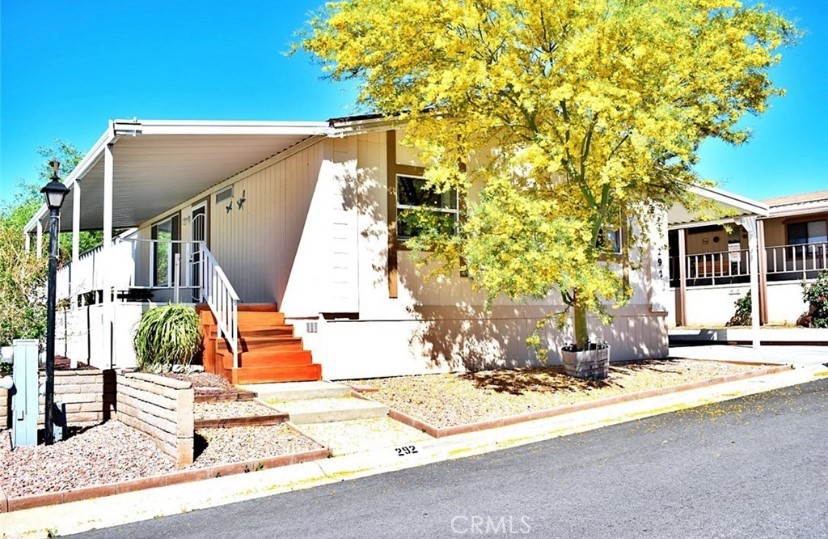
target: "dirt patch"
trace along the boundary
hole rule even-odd
[[[679,359],[638,361],[611,365],[609,378],[601,381],[580,380],[565,375],[560,367],[554,367],[508,370],[490,370],[466,373],[437,374],[354,381],[354,384],[371,386],[377,389],[369,397],[408,415],[440,428],[491,420],[649,390],[672,387],[744,373],[761,368],[749,365]]]

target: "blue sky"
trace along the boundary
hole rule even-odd
[[[284,57],[296,31],[323,0],[204,2],[184,0],[135,0],[71,2],[52,0],[29,2],[9,0],[0,5],[0,201],[8,200],[21,178],[34,179],[41,160],[34,149],[60,138],[87,151],[113,118],[166,119],[319,120],[353,113],[353,93],[348,88],[321,79],[319,67],[301,55]],[[745,119],[755,136],[747,145],[736,148],[713,142],[704,145],[699,170],[703,176],[719,181],[722,187],[753,198],[828,189],[828,50],[828,4],[820,0],[769,0],[765,3],[794,20],[807,33],[798,47],[783,51],[783,63],[773,71],[774,80],[789,91],[786,97],[774,100],[769,111],[761,117]]]

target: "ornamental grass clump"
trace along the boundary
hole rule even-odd
[[[189,365],[193,357],[200,349],[202,338],[197,314],[193,308],[183,305],[167,305],[148,310],[143,315],[139,323],[133,340],[139,369],[144,370],[156,370],[166,365]]]

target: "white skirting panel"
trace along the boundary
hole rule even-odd
[[[540,361],[524,342],[533,330],[537,317],[495,317],[459,318],[455,317],[433,318],[426,320],[388,320],[378,321],[354,320],[318,321],[318,334],[305,334],[306,322],[301,320],[287,321],[295,324],[297,335],[303,336],[306,347],[313,351],[314,361],[322,364],[324,379],[352,379],[495,368],[513,368],[539,365]],[[669,354],[665,314],[631,314],[616,316],[611,327],[601,328],[598,320],[590,320],[595,338],[607,340],[612,346],[612,360],[663,358]],[[546,333],[552,347],[547,364],[561,364],[557,348],[572,340],[570,331],[551,328]]]

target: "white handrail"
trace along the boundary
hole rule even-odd
[[[238,369],[238,308],[239,298],[225,274],[204,242],[200,242],[201,288],[202,297],[210,308],[217,321],[217,325],[220,335],[224,336],[233,355],[233,367]]]
[[[768,253],[767,274],[801,273],[804,280],[809,272],[828,269],[828,242],[813,242],[815,243],[793,244],[769,247],[766,249]]]
[[[716,284],[717,279],[749,276],[749,269],[748,264],[749,256],[747,248],[737,250],[702,253],[685,256],[687,279],[710,279],[712,284]]]

